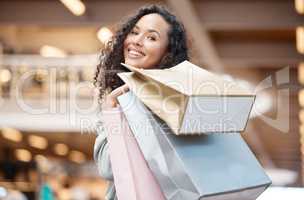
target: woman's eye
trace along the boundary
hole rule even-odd
[[[130,34],[135,35],[137,35],[139,33],[135,31],[131,31]]]
[[[156,37],[152,36],[148,36],[148,39],[152,41],[156,41]]]

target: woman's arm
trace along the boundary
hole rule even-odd
[[[109,153],[108,145],[107,136],[101,122],[98,122],[96,130],[97,130],[97,135],[94,146],[94,158],[97,164],[98,170],[101,176],[106,179],[109,180],[113,181],[113,177],[110,160]]]

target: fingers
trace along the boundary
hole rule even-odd
[[[129,86],[125,84],[125,85],[122,86],[117,88],[116,89],[112,91],[110,95],[116,98],[117,97],[127,92],[128,90],[129,92]]]
[[[122,87],[117,88],[110,93],[106,98],[105,104],[104,104],[103,108],[112,108],[117,106],[118,104],[117,97],[127,92],[128,90],[129,92],[129,88],[128,85],[124,84],[126,85],[120,86]]]
[[[126,84],[125,83],[122,87],[123,93],[125,93],[129,91],[129,86]]]

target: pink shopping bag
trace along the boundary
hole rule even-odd
[[[103,119],[105,130],[108,134],[109,150],[115,185],[117,196],[119,200],[166,200],[157,182],[149,168],[146,162],[134,136],[128,124],[120,107],[105,111],[103,115]]]

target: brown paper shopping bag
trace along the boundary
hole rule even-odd
[[[119,200],[164,200],[165,198],[158,183],[149,168],[129,126],[120,108],[112,108],[103,113],[103,120],[105,130],[108,134],[108,137],[110,157],[113,173],[116,192]]]
[[[124,64],[125,67],[132,71],[118,74],[123,81],[128,84],[130,88],[141,101],[154,113],[167,123],[168,126],[172,129],[175,134],[197,134],[217,132],[238,132],[244,130],[249,117],[250,112],[256,96],[252,92],[248,91],[235,82],[225,80],[218,76],[193,64],[188,61],[185,61],[169,69],[140,69]]]

